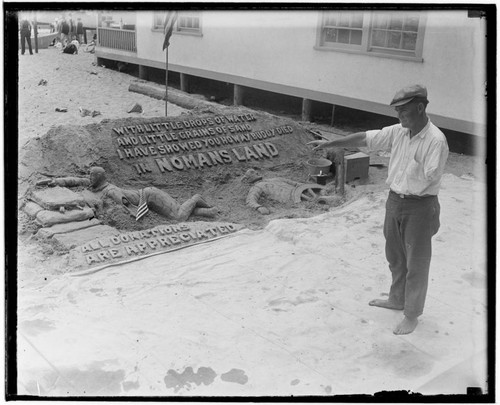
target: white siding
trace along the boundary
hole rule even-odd
[[[473,132],[477,135],[483,134],[485,122],[485,21],[478,18],[467,18],[467,11],[427,11],[423,50],[423,62],[419,62],[332,51],[319,50],[315,48],[319,23],[319,10],[306,11],[202,11],[202,36],[195,36],[174,34],[169,49],[169,64],[208,72],[212,72],[249,79],[265,83],[286,86],[345,97],[347,106],[367,109],[373,111],[391,113],[387,105],[398,88],[411,83],[422,83],[428,86],[430,103],[427,111],[444,119],[464,121],[476,126]],[[137,25],[138,58],[165,62],[165,52],[161,52],[163,37],[162,32],[152,32],[152,13],[144,12],[138,14]]]

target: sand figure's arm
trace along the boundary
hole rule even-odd
[[[39,186],[46,185],[52,187],[58,186],[63,187],[76,187],[80,186],[87,187],[90,185],[90,180],[86,178],[72,177],[64,177],[60,178],[57,178],[42,180],[36,183]]]
[[[266,179],[266,182],[276,183],[274,185],[274,187],[279,187],[281,186],[277,183],[284,183],[292,186],[295,187],[302,184],[302,183],[290,179],[284,178],[278,177],[280,178],[276,178]]]
[[[263,189],[257,184],[250,189],[246,199],[246,204],[251,208],[255,209],[260,213],[264,215],[266,215],[270,213],[269,209],[259,204],[259,202],[258,202],[260,198],[264,193]]]

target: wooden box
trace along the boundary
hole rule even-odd
[[[369,156],[361,152],[353,154],[344,157],[345,167],[345,181],[346,183],[354,180],[367,178],[369,169]]]

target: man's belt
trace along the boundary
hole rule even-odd
[[[390,193],[402,199],[414,199],[419,200],[431,197],[435,197],[435,195],[424,195],[420,196],[414,195],[409,195],[401,194],[397,193],[392,190],[390,190]]]

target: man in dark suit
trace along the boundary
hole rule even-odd
[[[33,55],[31,41],[31,26],[30,22],[26,19],[23,19],[20,24],[21,46],[21,54],[24,55],[25,51],[25,41],[27,42],[29,49],[30,55]]]

